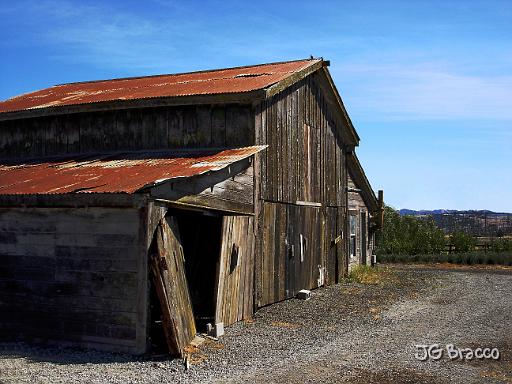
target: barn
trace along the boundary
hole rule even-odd
[[[328,70],[329,62],[320,58],[187,73],[63,84],[0,101],[0,339],[23,340],[141,354],[163,345],[174,355],[181,355],[197,332],[204,332],[210,323],[219,334],[224,327],[251,316],[260,307],[296,296],[298,291],[337,283],[354,264],[367,263],[372,251],[374,234],[382,222],[382,193],[377,199],[354,152],[360,141]]]

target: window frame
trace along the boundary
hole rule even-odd
[[[349,212],[349,254],[350,258],[352,258],[356,257],[357,251],[357,231],[358,219],[357,214],[351,212],[350,214]]]

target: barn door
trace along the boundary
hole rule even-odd
[[[338,267],[337,252],[338,244],[343,242],[342,241],[341,233],[337,232],[337,208],[333,207],[326,207],[326,226],[327,234],[325,238],[326,244],[327,259],[326,262],[326,284],[330,285],[334,284],[339,280],[337,279],[339,266]]]
[[[348,241],[350,241],[350,237],[346,230],[347,223],[345,215],[345,208],[341,207],[337,207],[337,233],[341,238],[342,241],[340,241],[336,244],[337,266],[337,282],[340,282],[342,278],[346,277],[348,274],[348,268],[347,249]]]
[[[184,349],[194,338],[196,331],[191,302],[185,272],[183,249],[181,243],[176,219],[172,216],[161,219],[156,231],[156,252],[152,252],[150,262],[153,279],[162,310],[162,318],[167,344],[171,354],[183,356]]]
[[[238,321],[251,317],[253,310],[254,260],[254,238],[253,217],[243,216],[224,216],[222,226],[222,241],[218,277],[215,322],[226,326]]]

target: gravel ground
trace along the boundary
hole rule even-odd
[[[69,383],[246,382],[321,383],[325,382],[362,383],[512,383],[512,269],[493,269],[391,266],[393,272],[383,285],[366,286],[354,283],[346,283],[313,291],[310,301],[290,300],[262,308],[252,321],[238,323],[228,328],[219,342],[209,340],[192,354],[190,370],[185,370],[181,359],[170,360],[164,357],[136,358],[131,356],[69,349],[41,348],[19,343],[0,343],[0,383]],[[438,361],[421,362],[414,358],[416,344],[435,344],[453,344],[459,348],[498,347],[501,354],[500,360],[454,361],[444,358]]]

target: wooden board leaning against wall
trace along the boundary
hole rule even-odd
[[[151,254],[151,270],[157,294],[161,305],[164,330],[168,347],[171,354],[183,356],[184,349],[193,339],[196,332],[194,316],[185,273],[183,249],[181,245],[177,223],[171,215],[162,219],[159,224],[156,231],[156,248]]]

